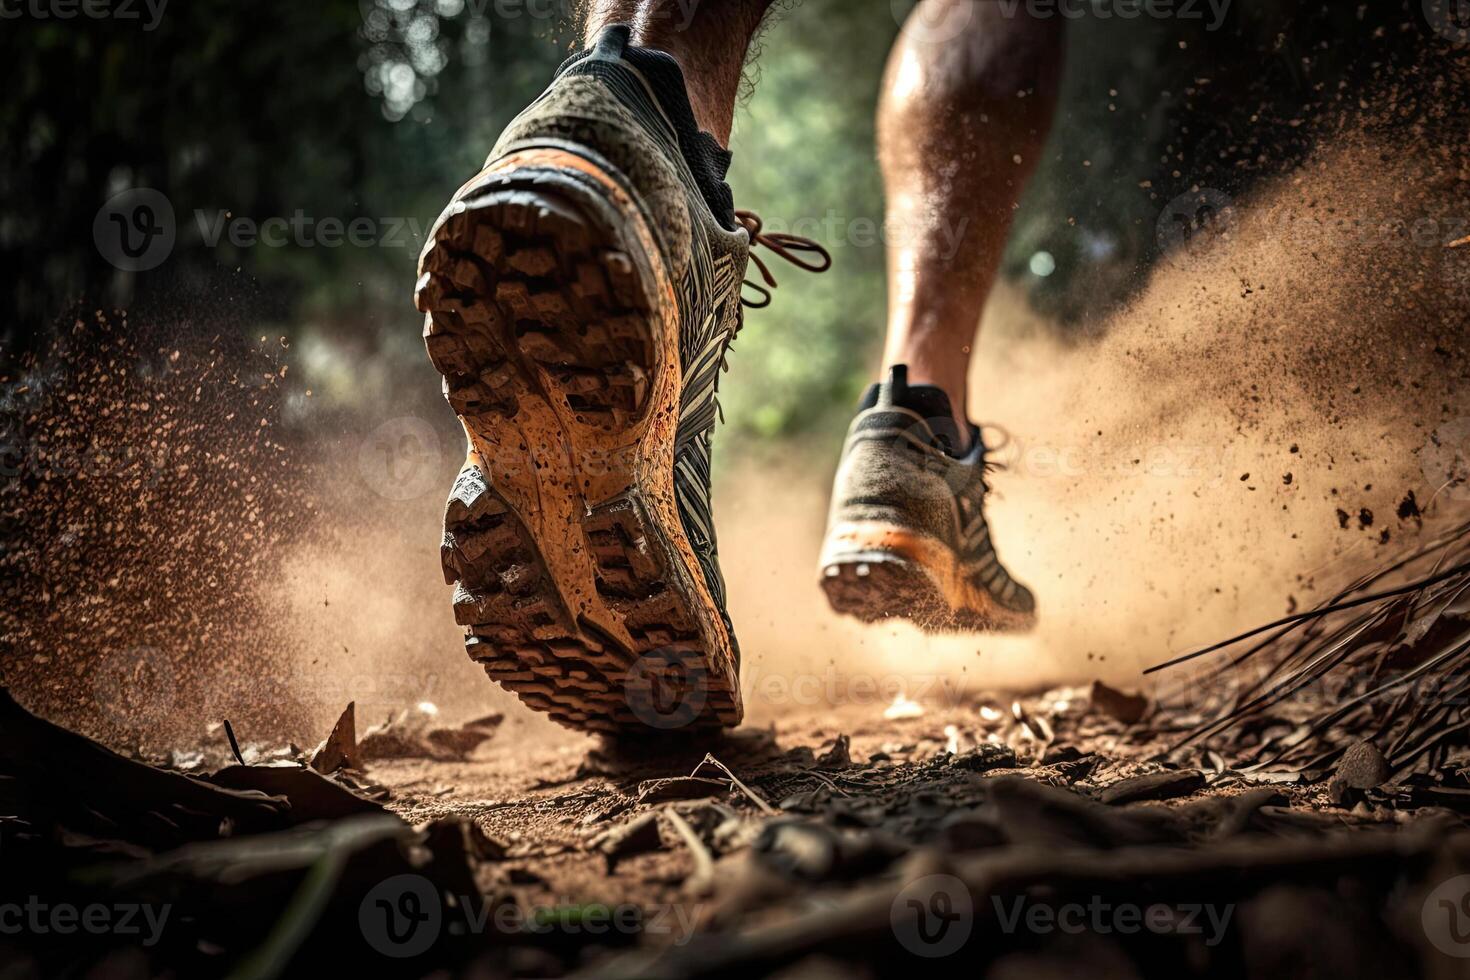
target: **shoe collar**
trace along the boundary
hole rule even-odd
[[[921,429],[920,435],[936,449],[957,462],[966,465],[984,465],[986,450],[980,428],[968,422],[969,448],[963,455],[957,456],[950,451],[957,435],[950,399],[944,391],[933,385],[909,385],[906,365],[892,365],[886,378],[868,389],[859,405],[859,414],[871,411],[893,411],[911,417]]]
[[[559,79],[575,70],[589,70],[591,62],[618,65],[635,76],[673,135],[685,162],[712,214],[725,230],[733,232],[739,227],[734,209],[733,194],[726,180],[733,157],[709,132],[700,129],[690,101],[685,76],[677,59],[662,50],[631,45],[632,28],[624,23],[605,27],[592,47],[572,55],[556,71],[553,79]]]

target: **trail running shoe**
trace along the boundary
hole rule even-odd
[[[752,244],[767,245],[807,266],[796,253],[815,244],[763,233],[755,216],[735,211],[725,177],[731,156],[696,125],[680,70],[668,54],[629,46],[629,28],[619,26],[561,66],[548,90],[507,127],[481,172],[460,189],[433,228],[420,262],[417,292],[429,355],[468,437],[468,457],[448,499],[441,559],[470,655],[526,703],[572,728],[611,733],[737,725],[742,716],[736,639],[727,613],[711,512],[709,474],[718,375],[741,320],[742,284]]]
[[[836,480],[821,564],[823,586],[834,610],[868,622],[903,617],[930,631],[1022,630],[1034,624],[1035,602],[1031,593],[1007,573],[994,549],[982,506],[988,490],[986,450],[979,430],[972,425],[969,440],[958,440],[947,394],[929,385],[907,385],[907,367],[895,365],[886,381],[869,389],[850,428]],[[952,446],[968,441],[970,450],[960,457],[951,454]]]

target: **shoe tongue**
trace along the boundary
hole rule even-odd
[[[887,403],[913,412],[925,419],[944,451],[950,455],[958,455],[956,448],[967,444],[955,421],[949,396],[939,387],[925,384],[909,385],[906,365],[893,365],[885,382],[871,386],[860,403],[860,411],[877,407],[887,391]]]
[[[636,68],[647,81],[663,111],[674,127],[681,152],[705,201],[716,218],[726,230],[734,231],[736,227],[732,191],[725,181],[732,159],[732,153],[720,145],[713,135],[699,128],[690,102],[683,72],[677,60],[666,51],[630,46],[631,31],[627,25],[612,25],[602,31],[594,48],[573,56],[558,69],[557,77],[588,58],[604,61],[622,60]]]

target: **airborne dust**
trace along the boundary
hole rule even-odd
[[[1457,147],[1426,147],[1412,153],[1368,138],[1341,139],[1293,172],[1231,203],[1188,247],[1169,254],[1130,306],[1068,341],[1004,290],[988,310],[973,381],[973,413],[1010,431],[990,515],[1001,554],[1040,595],[1041,627],[1029,637],[926,637],[905,626],[857,627],[825,610],[814,568],[837,445],[774,469],[727,459],[717,495],[721,547],[745,661],[744,689],[752,722],[831,703],[887,705],[900,689],[920,701],[952,698],[958,688],[1030,687],[1100,678],[1136,686],[1141,668],[1232,631],[1320,601],[1335,587],[1470,506],[1465,470],[1470,431],[1470,247],[1448,247],[1470,233],[1465,154]],[[420,700],[464,716],[511,703],[464,658],[438,566],[439,507],[463,449],[426,370],[421,403],[373,406],[357,416],[314,416],[289,344],[276,335],[234,340],[131,323],[121,313],[82,316],[28,372],[6,379],[3,588],[4,678],[20,698],[62,723],[121,744],[168,745],[228,716],[245,738],[314,740],[349,699],[367,722]],[[543,732],[548,724],[515,711],[513,722]]]

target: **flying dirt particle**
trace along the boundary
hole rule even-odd
[[[1336,511],[1338,522],[1341,529],[1347,529],[1351,519],[1351,515],[1339,507]]]
[[[259,583],[276,581],[287,553],[312,533],[310,489],[300,448],[261,438],[257,418],[273,419],[284,396],[279,357],[252,350],[248,339],[184,337],[175,325],[100,318],[62,330],[26,360],[28,373],[46,381],[32,391],[11,392],[3,424],[28,452],[12,478],[0,484],[0,512],[9,520],[24,515],[24,533],[0,557],[0,631],[16,648],[0,660],[5,683],[56,719],[89,735],[131,745],[158,744],[196,730],[198,717],[224,710],[256,727],[278,727],[304,716],[303,699],[290,682],[291,639],[256,591]],[[37,654],[51,659],[52,669],[43,673],[27,668]],[[97,627],[95,608],[107,610],[106,625]],[[238,369],[220,377],[224,362]]]
[[[1359,519],[1360,528],[1366,529],[1372,526],[1374,522],[1374,514],[1369,508],[1362,508],[1359,513],[1358,519]]]
[[[1283,485],[1290,486],[1294,483],[1294,477],[1292,473],[1288,472],[1283,477]]]
[[[1409,490],[1397,509],[1397,516],[1400,521],[1406,521],[1412,519],[1422,525],[1422,513],[1417,502],[1416,496],[1413,490]]]

